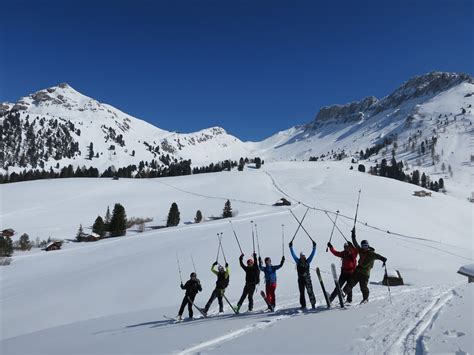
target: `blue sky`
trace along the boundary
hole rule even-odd
[[[321,106],[357,100],[369,95],[384,96],[412,76],[435,70],[474,74],[473,36],[474,2],[469,0],[395,1],[228,1],[224,0],[180,1],[88,1],[18,1],[3,2],[0,17],[0,101],[15,101],[20,97],[43,88],[66,82],[81,92],[168,130],[188,132],[216,125],[245,140],[258,140],[291,126],[312,120]]]

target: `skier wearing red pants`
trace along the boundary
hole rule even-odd
[[[282,267],[285,261],[285,257],[283,256],[279,265],[273,267],[270,256],[265,258],[265,266],[262,265],[262,260],[259,256],[259,266],[260,270],[264,272],[266,285],[266,296],[268,301],[272,306],[274,310],[276,303],[275,291],[277,286],[277,282],[276,271]]]

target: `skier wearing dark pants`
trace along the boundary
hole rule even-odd
[[[259,260],[259,266],[260,270],[264,272],[265,277],[266,289],[266,296],[268,301],[274,310],[276,303],[276,297],[275,293],[277,285],[276,271],[282,267],[285,261],[285,257],[282,256],[281,262],[278,266],[273,266],[270,256],[265,258],[265,266],[262,265],[262,260],[259,256],[258,262]]]
[[[350,292],[357,283],[359,283],[363,298],[362,302],[367,302],[369,298],[369,291],[368,284],[370,276],[370,272],[374,265],[374,261],[378,260],[382,261],[384,266],[387,260],[388,259],[376,253],[374,248],[370,247],[367,240],[363,240],[360,245],[358,243],[356,239],[355,229],[353,227],[352,232],[352,241],[359,254],[359,259],[358,264],[352,277],[347,283],[345,287],[344,286],[344,291],[346,294]]]
[[[313,289],[312,284],[310,273],[310,263],[311,263],[316,251],[316,242],[312,241],[313,245],[312,251],[309,257],[307,259],[304,253],[300,253],[300,257],[298,258],[295,253],[293,249],[293,244],[291,241],[289,244],[291,254],[295,262],[297,267],[298,279],[298,283],[300,295],[300,304],[302,308],[306,308],[305,289],[308,294],[311,305],[314,310],[316,301]]]
[[[342,290],[345,283],[349,281],[352,277],[355,271],[357,263],[357,257],[358,253],[356,248],[354,247],[352,243],[348,242],[344,243],[344,251],[336,251],[333,246],[329,241],[327,245],[332,254],[342,259],[341,271],[338,282]],[[352,289],[348,291],[346,301],[348,303],[352,303]],[[337,295],[337,289],[336,287],[330,296],[330,303],[334,300]]]
[[[181,282],[181,289],[186,290],[185,296],[184,297],[178,314],[178,318],[181,319],[184,312],[185,307],[188,306],[189,317],[193,319],[193,311],[192,304],[198,292],[203,291],[201,286],[200,281],[197,277],[196,273],[192,272],[190,276],[190,280],[189,280],[183,285]]]
[[[223,311],[223,295],[225,290],[229,283],[229,266],[226,262],[225,267],[219,266],[217,271],[214,267],[219,263],[214,262],[211,268],[211,272],[213,272],[217,277],[216,286],[211,295],[203,311],[206,314],[215,299],[217,298],[219,306],[219,312],[222,313]]]
[[[254,252],[252,259],[247,259],[247,265],[244,265],[243,261],[244,253],[239,257],[239,261],[241,268],[246,272],[245,285],[241,297],[237,305],[237,312],[239,312],[242,305],[246,297],[248,297],[248,310],[251,311],[253,310],[253,295],[255,291],[256,287],[260,280],[260,270],[257,263],[257,256]]]

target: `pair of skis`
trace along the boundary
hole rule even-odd
[[[341,288],[338,281],[338,278],[335,264],[333,262],[331,265],[331,269],[333,278],[337,292],[340,305],[341,308],[345,308],[344,305]],[[319,267],[317,267],[316,270],[317,275],[324,295],[327,305],[328,309],[329,308],[331,307],[331,303],[327,293],[322,279],[321,274]]]

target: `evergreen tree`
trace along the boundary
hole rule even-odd
[[[91,161],[94,156],[93,143],[91,142],[89,146],[89,158]]]
[[[83,231],[83,228],[81,223],[80,225],[76,235],[76,239],[79,243],[80,242],[84,239],[83,238],[85,235]]]
[[[427,187],[427,178],[425,174],[426,173],[422,173],[421,180],[421,186],[425,188]]]
[[[0,256],[4,257],[8,257],[12,255],[13,253],[13,244],[12,240],[8,237],[6,237],[0,236]]]
[[[418,170],[415,170],[412,175],[412,180],[411,182],[416,185],[419,185],[420,179],[420,175]]]
[[[108,205],[104,220],[105,230],[106,231],[110,231],[109,225],[110,227],[111,216],[109,207]]]
[[[180,220],[180,213],[177,204],[174,202],[173,202],[170,208],[167,220],[167,224],[166,225],[167,227],[176,226],[179,224]]]
[[[195,224],[196,223],[200,223],[201,222],[203,218],[202,213],[200,210],[197,210],[196,215],[194,219]]]
[[[124,208],[120,203],[116,203],[113,210],[109,228],[110,231],[112,236],[116,237],[120,236],[124,236],[126,233],[126,224],[127,222],[126,217],[126,213]]]
[[[222,216],[224,217],[222,218],[228,218],[232,217],[232,209],[231,205],[230,200],[227,200],[224,207]]]
[[[19,242],[19,246],[21,250],[30,250],[32,246],[30,242],[28,234],[24,233],[24,234],[20,236]]]
[[[93,225],[92,230],[95,234],[96,233],[102,237],[105,235],[105,224],[101,216],[98,216],[95,221]]]
[[[438,183],[439,187],[439,189],[442,189],[440,190],[444,189],[444,182],[443,178],[440,178]]]
[[[241,157],[239,161],[238,167],[238,171],[243,171],[245,163],[244,164],[244,159]]]

